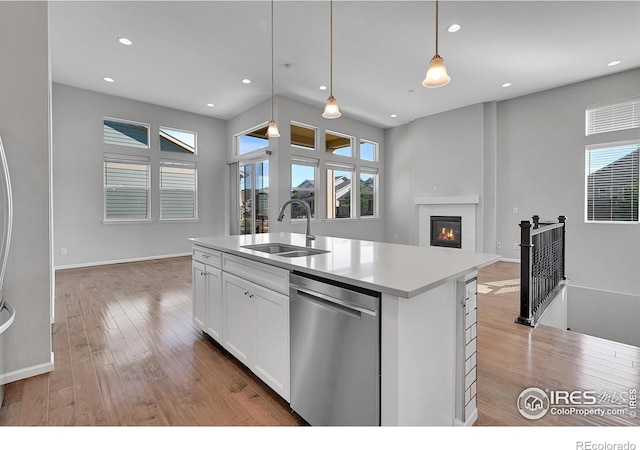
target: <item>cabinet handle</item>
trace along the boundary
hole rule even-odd
[[[201,256],[205,259],[209,259],[211,257],[208,255],[203,255]]]

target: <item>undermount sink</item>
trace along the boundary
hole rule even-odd
[[[256,251],[272,254],[279,256],[292,258],[295,257],[302,257],[311,256],[319,254],[328,253],[328,250],[297,246],[287,244],[275,243],[268,243],[266,244],[257,244],[241,246],[243,248]]]

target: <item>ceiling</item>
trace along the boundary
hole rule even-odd
[[[352,118],[383,128],[395,127],[421,117],[477,103],[502,100],[614,73],[640,67],[640,1],[439,1],[439,51],[453,80],[448,86],[431,90],[421,86],[430,59],[435,54],[435,1],[357,1],[335,0],[333,7],[333,91],[344,117]],[[55,82],[227,120],[271,97],[270,1],[235,1],[51,1],[50,20],[52,77]],[[317,107],[319,116],[329,92],[318,90],[319,85],[330,85],[330,5],[328,1],[280,0],[274,4],[274,29],[275,93]],[[447,27],[455,22],[463,26],[457,33],[448,33]],[[117,40],[127,36],[134,44],[125,47]],[[606,65],[615,59],[622,62],[612,67]],[[104,82],[104,76],[114,78],[113,83]],[[253,81],[243,85],[244,77]]]

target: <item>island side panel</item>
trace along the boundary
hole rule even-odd
[[[381,365],[382,376],[381,383],[382,391],[381,400],[382,410],[381,419],[382,425],[414,426],[452,426],[455,420],[456,338],[456,282],[452,280],[410,299],[383,294],[382,300]]]

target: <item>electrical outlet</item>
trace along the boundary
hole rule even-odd
[[[513,245],[513,249],[516,250],[518,250],[519,246],[519,244],[515,243]]]
[[[433,190],[434,192],[438,191],[438,187],[437,185],[433,185]]]
[[[67,253],[67,248],[61,248],[60,253],[61,251],[61,255],[66,255]]]
[[[501,247],[501,243],[499,242],[497,242],[496,247],[498,249],[502,248]]]
[[[519,211],[518,207],[513,207],[512,210],[513,214],[518,214],[519,212]]]

